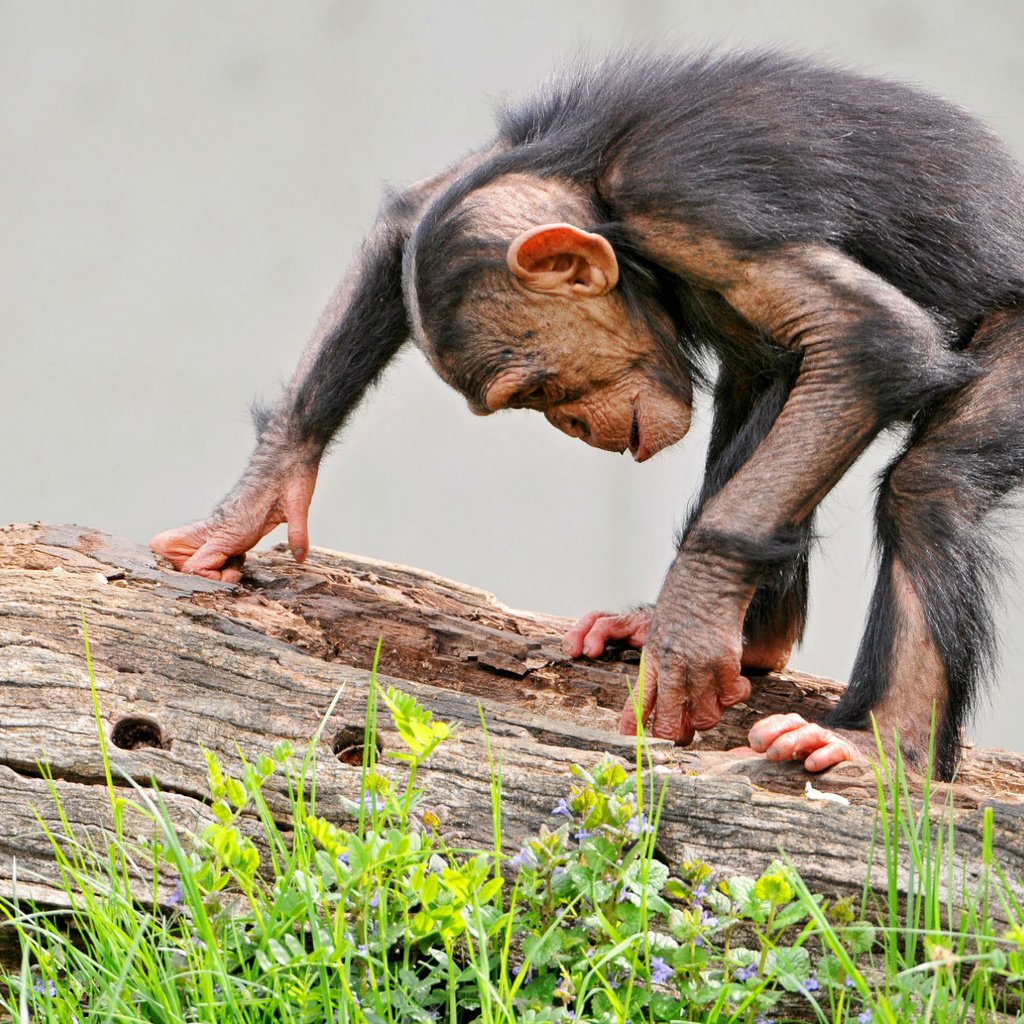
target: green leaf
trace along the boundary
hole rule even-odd
[[[501,876],[490,879],[479,891],[477,895],[477,899],[480,904],[488,904],[493,898],[502,888],[504,884],[504,880]]]
[[[876,935],[875,928],[867,921],[858,921],[841,929],[840,934],[841,939],[850,951],[855,954],[865,953],[871,950],[874,944]]]
[[[538,936],[534,935],[526,938],[523,945],[525,960],[536,967],[542,967],[550,965],[562,948],[562,933],[556,928],[551,928],[544,935]]]
[[[772,976],[787,992],[798,992],[810,976],[811,964],[809,952],[805,947],[792,948],[778,947],[768,952],[765,967],[767,975]]]
[[[279,965],[286,966],[290,963],[292,958],[286,948],[277,939],[269,938],[267,941],[267,949],[269,953]]]
[[[238,780],[229,777],[225,779],[225,793],[228,801],[237,809],[241,809],[246,803],[248,798],[244,787]]]

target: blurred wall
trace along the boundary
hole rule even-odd
[[[247,406],[255,396],[273,397],[295,362],[324,302],[374,216],[383,183],[421,179],[487,138],[494,99],[526,91],[569,56],[646,42],[673,47],[779,45],[924,84],[976,111],[1024,156],[1024,5],[875,0],[851,3],[633,0],[549,3],[329,2],[98,0],[0,0],[0,388],[0,521],[75,521],[139,539],[206,513],[237,477],[252,446]],[[488,588],[508,603],[572,616],[654,598],[671,556],[673,535],[699,479],[707,421],[706,404],[688,441],[643,467],[573,442],[526,412],[476,420],[411,350],[393,366],[323,466],[311,520],[313,543],[417,565]],[[885,461],[885,441],[863,459],[824,507],[807,642],[794,665],[845,679],[856,647],[872,572],[869,527],[872,476]],[[1013,585],[1003,608],[1004,665],[994,710],[982,714],[984,742],[1021,748],[1017,667],[1024,649],[1019,585]]]

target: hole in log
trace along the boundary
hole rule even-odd
[[[332,751],[341,763],[360,766],[363,762],[365,727],[361,725],[343,726],[335,735],[331,743]],[[378,737],[375,742],[377,756],[383,754],[383,745]]]
[[[161,749],[170,749],[170,738],[165,738],[162,728],[155,720],[140,716],[120,719],[113,727],[111,737],[113,744],[121,749],[132,750],[150,747]]]

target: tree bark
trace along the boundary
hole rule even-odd
[[[459,729],[416,778],[430,807],[463,842],[489,848],[492,842],[490,745],[503,777],[502,840],[510,851],[551,819],[551,810],[569,788],[571,764],[592,765],[607,754],[634,764],[635,742],[615,733],[619,710],[640,666],[637,652],[620,650],[596,662],[567,660],[559,646],[567,620],[511,610],[484,591],[410,568],[317,549],[301,567],[279,549],[250,557],[243,585],[235,587],[174,573],[158,566],[146,548],[90,529],[36,525],[0,528],[0,896],[28,898],[59,908],[66,901],[41,823],[60,832],[51,784],[72,827],[100,841],[110,824],[110,807],[86,665],[81,618],[87,622],[101,715],[121,795],[138,798],[125,779],[157,784],[176,823],[193,830],[209,819],[204,749],[215,751],[230,770],[269,751],[282,738],[302,749],[311,740],[336,692],[342,692],[320,741],[317,774],[318,809],[344,823],[337,797],[358,797],[363,726],[373,656],[380,639],[380,679],[409,693]],[[861,892],[870,859],[877,790],[871,770],[848,765],[814,779],[815,788],[845,797],[845,804],[807,798],[803,768],[732,755],[754,718],[789,709],[817,719],[836,700],[840,684],[788,671],[754,679],[754,696],[688,750],[657,740],[649,745],[656,781],[667,787],[657,846],[668,863],[702,858],[719,874],[757,874],[783,849],[813,890],[831,897]],[[957,856],[969,881],[980,873],[983,806],[993,807],[995,857],[1010,878],[1024,876],[1024,757],[1001,751],[970,751],[957,786],[934,788],[953,797]],[[285,820],[286,791],[276,776],[267,791],[272,810]],[[382,714],[379,738],[385,753],[399,749],[399,740]],[[881,853],[875,850],[870,882],[885,889]],[[153,830],[140,814],[130,821],[129,835]]]

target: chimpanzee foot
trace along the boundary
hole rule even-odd
[[[755,753],[763,753],[767,760],[777,762],[796,760],[803,761],[804,768],[810,772],[819,772],[843,762],[866,763],[868,746],[875,747],[871,733],[864,733],[860,744],[861,734],[830,730],[816,723],[810,723],[797,713],[772,715],[755,723],[748,735],[749,746]]]

